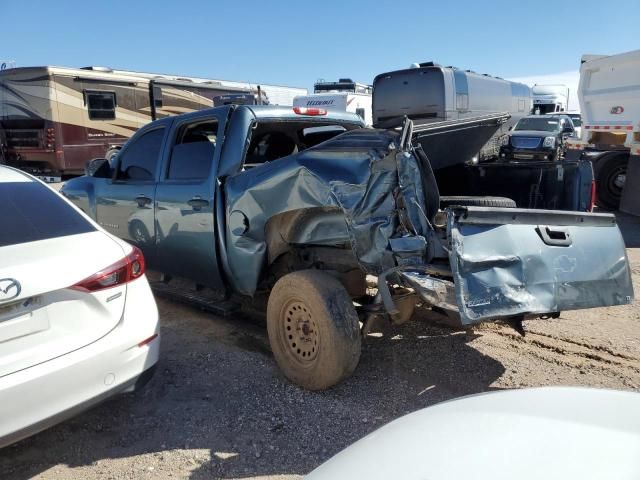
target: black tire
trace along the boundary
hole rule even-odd
[[[517,206],[515,201],[509,198],[503,197],[496,197],[456,196],[440,196],[440,206],[442,209],[450,206],[474,206],[491,207],[512,208],[516,208]]]
[[[267,310],[267,326],[270,343],[276,362],[287,378],[294,383],[310,390],[322,390],[334,386],[349,376],[355,369],[359,361],[361,349],[361,338],[358,317],[352,301],[343,285],[336,279],[324,272],[313,270],[304,270],[285,275],[277,281],[269,296]]]
[[[626,174],[628,162],[628,156],[615,156],[615,157],[605,160],[603,164],[599,166],[596,182],[597,204],[602,207],[609,210],[618,210],[620,203],[622,194],[623,186],[620,182],[619,177]]]

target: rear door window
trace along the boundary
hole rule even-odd
[[[96,231],[95,227],[66,202],[47,187],[37,182],[8,182],[0,184],[0,205],[2,205],[2,226],[0,230],[0,247]]]
[[[152,181],[155,179],[156,169],[158,163],[165,132],[165,128],[161,127],[147,132],[136,138],[132,139],[131,143],[118,155],[118,166],[116,176],[116,180],[127,181]]]
[[[172,180],[199,180],[208,178],[213,161],[217,142],[218,124],[217,119],[193,124],[188,124],[180,129],[171,154],[167,179]]]

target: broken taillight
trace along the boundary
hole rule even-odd
[[[309,107],[293,107],[294,114],[295,113],[300,115],[317,116],[327,115],[327,110],[325,109]]]
[[[127,283],[143,275],[145,271],[145,263],[143,255],[139,248],[133,246],[133,250],[126,257],[110,266],[105,268],[76,284],[71,287],[73,289],[88,292],[93,292],[113,287]]]

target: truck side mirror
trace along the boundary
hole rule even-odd
[[[95,158],[87,162],[85,166],[85,175],[96,178],[110,178],[112,175],[112,169],[110,164],[108,160],[104,158]]]

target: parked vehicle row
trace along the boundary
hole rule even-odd
[[[102,67],[70,68],[46,66],[17,68],[0,71],[0,161],[37,175],[50,181],[59,181],[62,176],[82,174],[87,160],[99,157],[111,158],[138,128],[153,120],[228,103],[227,95],[234,95],[233,101],[237,103],[284,104],[290,105],[294,96],[308,93],[306,89],[262,84],[257,86],[249,83],[118,70]]]

